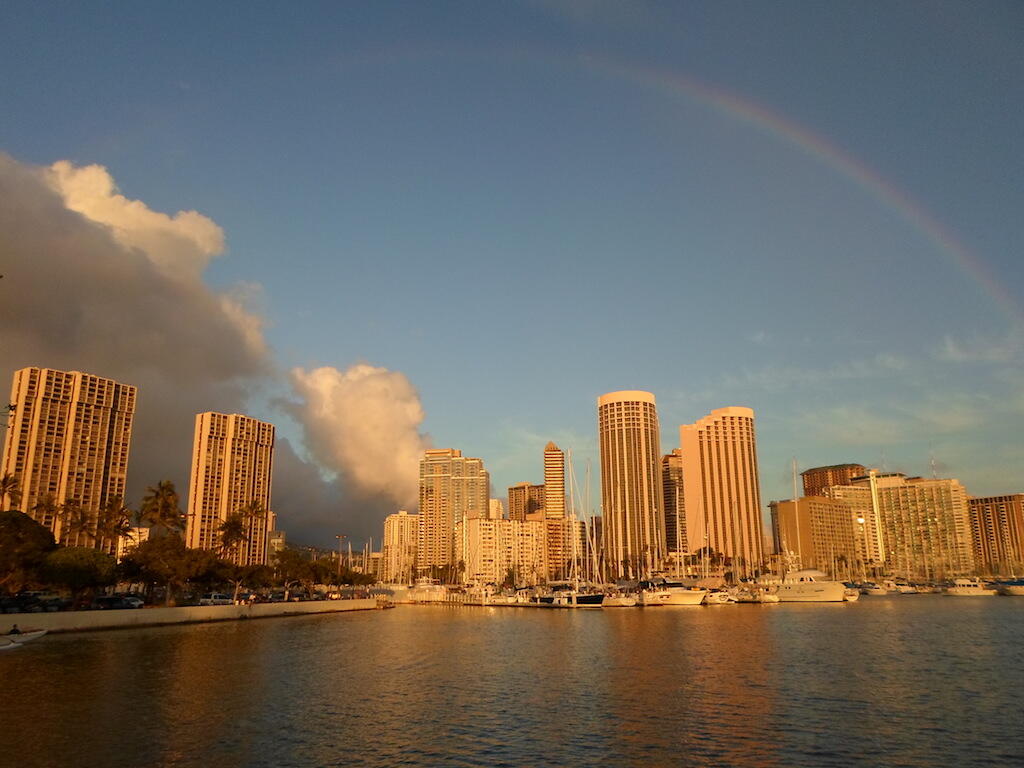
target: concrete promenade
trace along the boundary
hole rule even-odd
[[[7,632],[14,623],[23,629],[46,629],[51,632],[68,632],[249,619],[377,609],[378,601],[373,598],[362,599],[276,603],[262,603],[250,605],[163,607],[132,609],[73,611],[41,613],[0,614],[0,634]]]

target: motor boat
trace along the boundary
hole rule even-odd
[[[788,573],[778,587],[776,593],[782,602],[840,602],[849,601],[846,594],[847,588],[843,582],[829,580],[823,571],[811,569]]]
[[[861,594],[873,596],[883,596],[889,594],[889,590],[873,582],[862,582],[860,585],[859,590]]]
[[[5,641],[0,644],[0,650],[10,650],[16,647],[26,644],[47,634],[47,629],[39,629],[37,630],[25,630],[18,633],[0,635],[0,640]]]
[[[723,590],[710,590],[705,596],[705,605],[714,605],[734,603],[737,601],[730,592]]]
[[[602,607],[605,597],[604,593],[590,588],[586,585],[572,582],[555,582],[549,584],[546,593],[537,595],[537,602],[547,607],[558,608],[598,608]]]
[[[648,607],[664,605],[698,605],[702,603],[707,593],[707,589],[687,587],[678,582],[670,582],[663,579],[648,581],[641,581],[638,586],[637,599],[637,605]]]
[[[953,580],[953,585],[946,588],[945,594],[952,596],[992,596],[997,594],[997,590],[992,588],[987,587],[984,583],[977,579],[963,578],[957,578]]]
[[[1017,579],[998,582],[995,586],[999,594],[1010,596],[1024,596],[1024,579]]]
[[[739,603],[776,603],[780,602],[779,596],[758,585],[744,584],[732,590],[733,601]]]
[[[633,607],[637,606],[637,599],[634,595],[618,592],[612,592],[605,595],[602,607],[606,608],[625,607]]]

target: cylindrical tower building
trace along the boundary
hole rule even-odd
[[[661,568],[666,549],[659,428],[654,395],[644,391],[617,391],[598,397],[598,416],[605,571],[612,578],[636,578],[648,576]]]

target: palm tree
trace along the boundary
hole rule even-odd
[[[162,480],[155,486],[148,487],[142,501],[139,511],[140,520],[148,523],[152,526],[158,526],[172,532],[180,532],[184,527],[183,514],[180,508],[180,499],[172,481]]]
[[[218,529],[221,541],[220,548],[221,557],[227,557],[241,542],[249,540],[246,517],[240,512],[229,516],[220,525]]]
[[[69,498],[59,507],[58,515],[61,522],[61,540],[66,546],[73,541],[77,544],[79,538],[83,535],[96,541],[96,533],[94,529],[94,521],[92,516],[89,512],[77,499]]]
[[[21,500],[21,496],[20,483],[14,475],[10,474],[6,474],[0,480],[0,511],[6,511],[19,504]]]
[[[41,497],[33,507],[34,519],[41,524],[49,528],[53,529],[55,520],[57,519],[60,508],[53,494],[47,494]]]
[[[118,541],[125,538],[132,538],[132,511],[124,505],[123,497],[116,495],[107,500],[100,510],[97,521],[97,539],[101,548],[116,550]]]

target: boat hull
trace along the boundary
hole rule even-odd
[[[2,635],[5,639],[9,640],[15,644],[20,645],[30,642],[43,636],[49,631],[41,628],[40,630],[25,631],[19,634],[13,635]]]
[[[601,607],[608,608],[631,607],[636,607],[637,601],[635,597],[629,596],[606,596]]]
[[[799,583],[780,584],[776,593],[781,602],[842,602],[846,601],[845,586],[839,582],[797,582]]]

